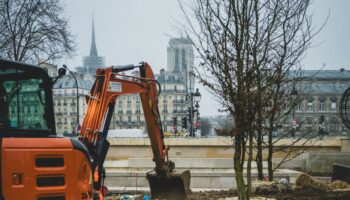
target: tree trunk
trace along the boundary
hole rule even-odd
[[[243,174],[242,162],[243,164],[245,160],[241,160],[242,154],[242,150],[243,138],[238,132],[235,138],[235,144],[234,163],[235,177],[237,186],[238,198],[240,200],[247,200],[247,199]]]
[[[250,132],[249,135],[249,146],[248,153],[247,170],[247,199],[250,199],[251,189],[252,182],[251,177],[251,165],[253,157],[253,133]]]
[[[261,129],[258,129],[257,134],[257,151],[256,160],[258,175],[258,180],[262,180],[264,179],[263,168],[263,162],[262,153],[263,149],[262,146],[263,138]]]
[[[272,163],[273,151],[272,134],[274,121],[274,117],[271,117],[269,123],[268,140],[268,169],[269,181],[273,181],[273,168]]]

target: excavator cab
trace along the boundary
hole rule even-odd
[[[52,91],[53,80],[48,75],[47,71],[41,67],[18,62],[0,59],[0,200],[7,200],[30,199],[37,200],[60,199],[85,199],[92,200],[93,192],[90,180],[92,176],[90,164],[90,158],[86,149],[81,142],[73,138],[65,138],[56,135]]]

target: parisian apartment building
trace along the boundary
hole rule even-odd
[[[336,70],[302,70],[300,73],[301,82],[296,86],[300,97],[300,101],[293,110],[297,127],[298,125],[298,131],[306,133],[317,133],[322,128],[325,134],[334,135],[347,135],[349,131],[342,122],[340,116],[339,107],[341,98],[344,93],[350,86],[350,71],[343,68]],[[292,117],[284,124],[279,126],[278,132],[287,133],[291,128],[291,123]]]

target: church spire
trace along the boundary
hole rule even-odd
[[[92,22],[92,39],[91,43],[90,56],[98,56],[97,51],[97,49],[95,40],[95,36],[94,21],[94,17],[93,15]]]

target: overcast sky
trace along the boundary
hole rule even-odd
[[[105,57],[107,66],[125,64],[136,64],[141,61],[147,61],[153,68],[157,74],[161,68],[166,68],[167,59],[166,50],[168,44],[169,36],[180,36],[178,32],[173,28],[174,21],[180,21],[183,17],[178,5],[177,0],[65,0],[66,8],[66,15],[69,21],[71,32],[76,36],[77,50],[76,55],[71,59],[64,59],[62,63],[65,63],[72,68],[82,65],[82,57],[89,54],[91,42],[91,33],[92,15],[94,15],[95,25],[96,39],[98,54]],[[313,2],[309,12],[313,14],[314,26],[321,26],[329,13],[330,15],[326,25],[319,35],[313,40],[313,47],[309,49],[303,62],[306,69],[320,69],[324,63],[326,65],[325,69],[337,69],[341,68],[350,69],[350,1],[346,0],[318,0]],[[198,86],[202,94],[202,98],[200,112],[203,116],[220,114],[217,110],[219,106],[211,95],[202,87]]]

